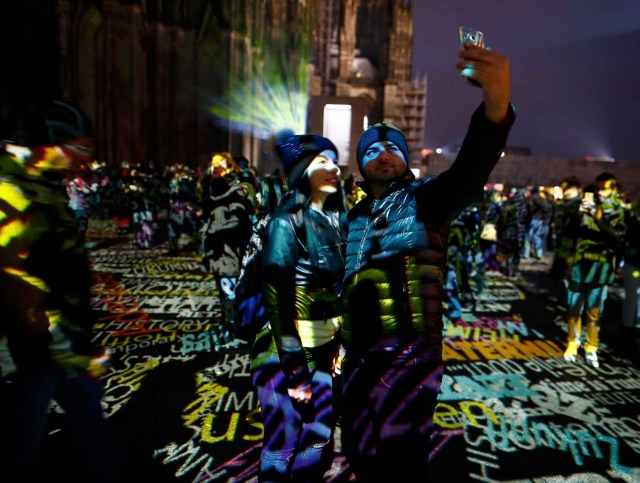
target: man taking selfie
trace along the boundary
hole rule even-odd
[[[449,223],[467,206],[482,199],[484,187],[504,148],[515,114],[510,102],[510,67],[507,57],[467,42],[458,54],[460,74],[480,84],[483,101],[473,114],[464,142],[453,165],[440,175],[416,179],[409,168],[410,156],[404,135],[397,127],[384,122],[373,125],[363,133],[357,148],[358,165],[364,180],[361,186],[368,195],[349,212],[349,228],[346,263],[343,335],[348,356],[345,365],[344,411],[341,424],[344,449],[358,482],[380,481],[427,482],[430,441],[434,428],[433,417],[443,373],[442,277],[445,269]]]

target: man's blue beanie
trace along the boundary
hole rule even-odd
[[[380,122],[370,127],[362,134],[357,147],[357,161],[361,174],[364,176],[362,161],[366,150],[373,144],[380,141],[390,141],[397,145],[403,154],[405,159],[405,164],[409,167],[410,157],[405,137],[401,130],[392,124],[384,122]]]

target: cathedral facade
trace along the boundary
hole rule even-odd
[[[262,172],[278,166],[273,157],[273,139],[278,129],[287,128],[331,136],[332,122],[326,115],[326,105],[347,106],[352,109],[342,162],[356,172],[354,151],[359,135],[368,125],[383,120],[394,123],[406,132],[410,151],[417,157],[422,146],[426,100],[426,81],[412,78],[412,0],[329,0],[310,2],[303,0],[194,0],[190,2],[157,0],[25,0],[10,13],[17,21],[3,32],[3,40],[15,43],[2,49],[28,72],[1,86],[0,93],[15,102],[36,96],[58,97],[78,104],[94,122],[97,160],[109,163],[140,163],[206,165],[214,152],[223,150],[246,157]]]

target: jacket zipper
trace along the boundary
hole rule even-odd
[[[376,206],[379,200],[380,199],[375,199],[372,204],[372,208],[368,217],[368,219],[361,242],[358,251],[357,256],[357,260],[356,265],[354,269],[355,272],[358,272],[361,266],[362,256],[367,238],[368,233],[372,225],[373,219],[373,213],[375,212]]]

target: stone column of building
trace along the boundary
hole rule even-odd
[[[102,106],[103,99],[100,94],[104,85],[104,76],[101,68],[104,64],[104,41],[102,16],[96,8],[90,8],[80,17],[78,37],[80,41],[77,47],[77,54],[78,62],[69,61],[62,64],[67,68],[74,66],[73,77],[76,81],[67,85],[73,85],[78,103],[93,121],[96,132],[102,132],[104,128],[104,116],[98,116],[103,111]],[[97,152],[103,152],[104,141],[100,135],[95,138]],[[67,97],[72,94],[68,93]]]
[[[181,9],[166,9],[160,0],[141,3],[106,0],[91,5],[69,0],[58,0],[57,20],[60,32],[60,80],[65,97],[80,104],[94,121],[99,158],[110,163],[141,163],[153,160],[161,166],[177,162],[203,166],[217,149],[248,156],[255,165],[267,154],[269,143],[250,130],[238,131],[222,126],[214,120],[209,108],[210,99],[224,92],[223,83],[238,80],[248,84],[261,77],[263,64],[270,61],[264,54],[271,41],[285,35],[292,39],[290,46],[300,45],[300,38],[313,28],[313,60],[317,63],[311,73],[316,75],[309,86],[310,94],[349,99],[360,117],[354,122],[352,139],[356,139],[364,126],[363,118],[371,122],[390,120],[406,131],[412,148],[415,138],[413,131],[422,121],[419,109],[425,88],[411,83],[412,2],[408,0],[332,0],[316,5],[304,1],[264,0],[257,5],[254,0],[232,0],[224,10],[205,2],[185,3]],[[369,66],[368,77],[362,78],[355,65],[357,58]],[[300,56],[294,47],[288,54],[292,66]],[[249,107],[244,114],[251,121],[251,106],[260,99],[247,99]],[[256,89],[255,96],[265,96]]]
[[[226,149],[228,139],[220,140],[220,129],[215,127],[207,110],[208,97],[219,91],[219,81],[213,73],[216,66],[212,59],[221,46],[216,41],[218,19],[210,6],[202,13],[191,3],[178,11],[161,9],[156,2],[134,3],[106,0],[92,6],[66,0],[57,0],[56,20],[59,45],[55,52],[60,55],[60,96],[79,105],[93,119],[98,158],[109,163],[144,163],[152,160],[162,165],[180,161],[193,166],[204,164],[215,150]]]
[[[426,101],[426,77],[422,81],[412,78],[413,34],[413,7],[412,2],[401,2],[393,5],[392,26],[390,37],[388,58],[389,70],[384,89],[384,115],[385,119],[400,127],[405,134],[412,161],[419,160],[419,152],[424,146],[424,132]]]

